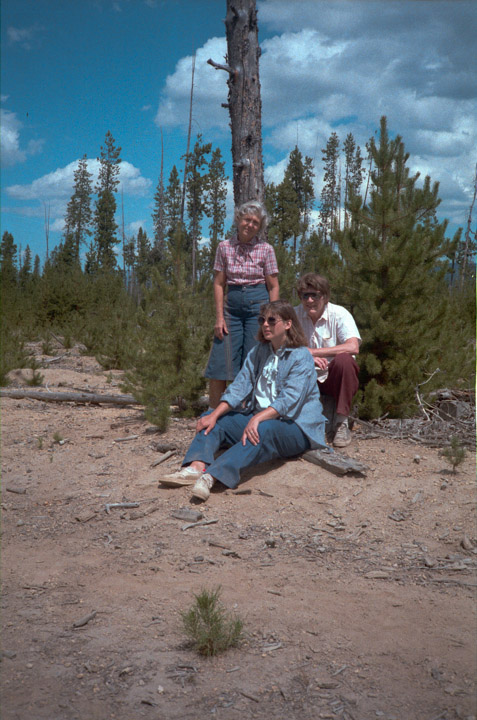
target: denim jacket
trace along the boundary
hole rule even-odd
[[[306,347],[297,348],[281,348],[276,352],[279,357],[276,381],[277,396],[269,406],[274,408],[281,418],[294,421],[308,438],[312,449],[326,447],[324,435],[325,418],[323,417],[319,391],[317,387],[316,374],[313,358]],[[271,352],[270,343],[258,343],[249,353],[240,372],[222,396],[221,401],[227,402],[233,410],[246,413],[254,412],[254,400],[256,385],[265,363]]]

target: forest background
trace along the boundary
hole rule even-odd
[[[214,313],[212,294],[213,263],[218,242],[224,235],[226,181],[221,151],[199,137],[186,157],[186,183],[181,183],[177,166],[173,167],[166,185],[161,174],[155,195],[153,217],[153,239],[140,227],[136,237],[126,240],[116,222],[116,201],[121,149],[108,131],[100,153],[99,181],[93,188],[85,157],[79,161],[75,174],[74,190],[66,210],[64,237],[41,268],[39,255],[32,259],[28,246],[20,263],[14,237],[5,230],[1,243],[2,317],[2,385],[12,367],[32,367],[31,384],[41,384],[41,372],[24,348],[27,341],[42,338],[44,354],[52,352],[51,333],[62,335],[64,347],[81,342],[85,353],[94,354],[105,369],[125,369],[126,385],[145,406],[148,419],[163,428],[167,427],[171,402],[187,413],[205,389],[203,371],[210,346]],[[350,133],[343,141],[333,132],[322,152],[324,174],[318,225],[309,221],[315,201],[313,186],[314,164],[295,147],[291,152],[282,183],[266,185],[265,203],[270,216],[268,239],[274,245],[279,265],[282,297],[296,303],[295,281],[303,272],[315,270],[329,277],[333,289],[332,300],[350,308],[364,337],[360,357],[360,388],[356,411],[363,418],[402,417],[415,411],[416,391],[422,385],[427,393],[439,386],[472,389],[475,326],[474,275],[475,232],[471,227],[471,212],[465,234],[460,228],[451,239],[446,236],[447,222],[437,220],[438,183],[409,174],[408,157],[401,137],[390,138],[384,116],[377,137],[371,137],[364,155]],[[209,220],[210,242],[199,244],[203,219]],[[123,242],[123,265],[119,268],[115,248]],[[87,245],[86,262],[81,264],[80,251]]]
[[[165,427],[171,401],[186,411],[204,390],[203,371],[211,341],[213,309],[211,288],[213,260],[217,243],[231,228],[225,228],[227,179],[221,150],[197,135],[191,151],[179,158],[166,179],[161,171],[154,199],[151,238],[141,226],[133,237],[125,236],[123,220],[118,218],[118,189],[122,152],[109,130],[99,154],[99,173],[94,187],[85,154],[75,169],[73,191],[65,213],[63,237],[42,266],[28,246],[18,249],[12,233],[4,231],[1,244],[2,300],[2,385],[10,368],[32,365],[31,383],[39,382],[42,377],[25,351],[25,341],[42,338],[44,352],[51,350],[51,332],[62,336],[65,345],[80,341],[87,352],[95,354],[105,368],[126,369],[127,385],[146,406],[149,419]],[[384,117],[366,146],[360,149],[351,133],[332,132],[323,150],[320,166],[294,146],[288,156],[283,181],[266,185],[265,200],[270,215],[269,240],[276,248],[283,297],[297,303],[294,287],[298,275],[312,269],[329,276],[333,289],[333,301],[343,303],[353,312],[364,338],[360,357],[361,387],[357,410],[362,417],[401,416],[414,412],[417,387],[472,386],[474,309],[473,292],[475,238],[470,207],[467,226],[449,235],[447,222],[438,219],[439,184],[409,171],[409,156],[400,135],[390,134]],[[316,175],[322,176],[320,197],[315,197]],[[45,231],[48,235],[48,219],[45,214]]]

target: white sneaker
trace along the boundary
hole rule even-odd
[[[215,479],[209,474],[205,473],[197,480],[192,490],[192,495],[197,498],[205,501],[209,498],[211,489],[215,483]]]
[[[193,485],[197,479],[201,476],[203,471],[194,468],[190,466],[187,466],[176,472],[166,475],[159,479],[160,484],[172,487],[179,487]]]
[[[333,441],[333,445],[340,448],[348,446],[352,440],[351,433],[348,426],[348,422],[346,421],[338,424],[336,432]]]

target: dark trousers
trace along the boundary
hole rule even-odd
[[[353,398],[357,391],[359,386],[358,374],[359,370],[358,366],[352,355],[346,353],[342,353],[334,357],[328,367],[328,378],[323,382],[317,382],[321,393],[333,397],[336,403],[336,413],[345,416],[349,416]]]

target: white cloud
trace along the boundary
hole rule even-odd
[[[6,188],[8,195],[13,198],[19,200],[39,200],[44,201],[53,199],[66,197],[71,194],[73,183],[73,174],[78,164],[76,160],[63,168],[58,169],[33,181],[32,183],[23,185],[13,185]],[[88,161],[95,163],[96,161]]]
[[[44,139],[39,139],[35,140],[30,140],[27,145],[27,151],[26,151],[28,155],[36,155],[42,152],[45,141]]]
[[[42,26],[38,25],[26,27],[17,27],[9,26],[7,29],[7,37],[10,44],[17,44],[26,50],[30,50],[37,39],[38,34],[43,30]]]
[[[50,231],[57,232],[63,232],[63,231],[65,227],[65,223],[64,218],[58,218],[54,220],[54,221],[50,226]]]
[[[276,164],[266,166],[264,171],[265,177],[265,182],[270,183],[279,184],[283,179],[288,159],[288,156],[275,163]]]
[[[24,162],[28,156],[37,154],[41,152],[44,144],[44,139],[30,140],[25,149],[21,147],[20,136],[20,132],[23,126],[14,112],[1,108],[0,113],[1,130],[0,137],[2,163],[5,167]]]
[[[26,185],[13,185],[6,188],[8,195],[18,200],[48,200],[71,197],[74,180],[74,173],[78,166],[78,159],[67,165],[43,176]],[[119,190],[123,189],[124,193],[131,195],[140,196],[146,195],[152,184],[151,180],[142,176],[140,170],[127,161],[122,161],[120,168],[120,178]],[[88,170],[92,175],[93,186],[97,181],[100,162],[96,159],[87,160]]]
[[[131,222],[127,225],[127,229],[129,233],[135,236],[136,236],[140,228],[144,229],[145,231],[146,224],[144,220],[139,220]]]
[[[4,210],[21,216],[44,218],[45,207],[50,214],[50,230],[55,231],[62,231],[64,227],[64,217],[67,204],[72,194],[74,181],[74,173],[78,166],[78,159],[63,167],[36,179],[32,183],[23,185],[12,185],[6,188],[6,193],[16,201],[30,203],[16,207],[4,208]],[[152,186],[152,181],[142,176],[140,170],[127,161],[122,161],[120,169],[120,183],[118,187],[119,194],[122,188],[125,195],[138,197],[146,195]],[[88,169],[92,174],[93,188],[98,178],[99,163],[98,159],[89,159],[88,164]]]
[[[1,132],[0,136],[2,164],[9,166],[20,162],[24,162],[26,158],[26,152],[20,149],[20,132],[21,124],[14,113],[7,110],[1,109]]]
[[[221,103],[226,102],[227,96],[227,72],[216,70],[206,62],[210,58],[219,63],[223,63],[226,52],[226,45],[225,38],[211,38],[196,53],[194,84],[193,117],[196,130],[200,132],[211,127],[219,128],[225,130],[228,124],[229,118],[227,110],[221,107]],[[187,127],[189,119],[189,111],[192,69],[192,56],[187,56],[178,62],[174,73],[166,78],[166,86],[162,94],[155,120],[157,126],[180,126]]]
[[[120,168],[120,181],[119,190],[123,189],[125,194],[139,196],[145,196],[148,192],[152,185],[152,181],[148,178],[143,177],[140,172],[140,170],[127,161],[122,161]]]

